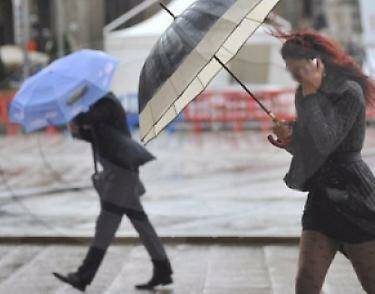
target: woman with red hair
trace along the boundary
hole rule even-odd
[[[351,262],[366,293],[375,293],[375,218],[375,177],[360,156],[365,136],[366,116],[366,105],[371,104],[375,97],[375,86],[354,61],[336,44],[323,36],[309,32],[277,34],[284,42],[281,53],[288,70],[299,85],[295,98],[297,118],[291,127],[278,122],[273,129],[278,138],[268,137],[271,143],[290,152],[293,156],[289,170],[284,179],[288,187],[301,191],[309,191],[302,218],[302,231],[296,288],[296,294],[316,294],[320,293],[327,271],[337,251],[341,251]]]

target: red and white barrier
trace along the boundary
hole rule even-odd
[[[1,133],[7,135],[15,135],[21,132],[23,130],[22,129],[18,124],[14,124],[10,122],[8,115],[10,104],[15,94],[15,91],[9,90],[2,90],[4,91],[0,91],[0,125]],[[43,131],[49,134],[53,134],[57,132],[56,128],[52,127],[48,127]]]
[[[224,123],[231,122],[236,130],[242,130],[245,122],[253,121],[258,122],[265,127],[269,125],[270,119],[268,116],[259,106],[247,93],[241,90],[235,91],[205,91],[190,104],[184,111],[184,121],[193,123],[193,129],[199,131],[203,123],[214,122]],[[258,99],[275,114],[279,119],[288,121],[293,120],[295,116],[294,109],[294,89],[285,89],[281,90],[277,90],[257,91],[254,93]]]

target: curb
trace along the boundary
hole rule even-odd
[[[273,236],[269,237],[257,236],[165,236],[160,238],[164,244],[178,245],[179,244],[193,244],[200,245],[198,244],[239,245],[268,245],[272,244],[285,245],[297,245],[299,242],[299,237]],[[0,238],[0,245],[9,244],[23,244],[28,245],[28,244],[51,245],[79,245],[88,244],[92,241],[91,237],[76,236],[78,237],[70,236],[27,236],[23,237],[15,236],[4,236]],[[140,242],[138,237],[117,237],[112,244],[138,244]]]

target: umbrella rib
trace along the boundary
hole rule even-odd
[[[260,21],[252,18],[246,17],[246,19],[260,24],[262,24],[264,23]]]
[[[260,106],[273,121],[277,122],[276,116],[268,109],[263,104],[248,88],[225,64],[223,61],[218,58],[215,53],[213,57],[232,77],[233,78],[237,81],[244,90],[249,94],[251,98],[253,98],[256,103]],[[165,5],[161,2],[159,2],[159,5],[169,14],[175,19],[178,17]],[[227,51],[229,52],[224,46],[223,48]],[[259,20],[258,23],[260,23]]]

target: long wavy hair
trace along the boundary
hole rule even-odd
[[[284,41],[281,51],[281,54],[284,60],[288,58],[302,59],[309,59],[320,58],[323,62],[328,70],[332,70],[338,72],[346,77],[359,83],[363,90],[365,98],[367,104],[374,105],[375,97],[375,84],[362,70],[352,57],[347,54],[341,47],[333,41],[317,33],[306,31],[308,32],[294,32],[290,33],[278,32],[273,33],[274,36]]]

